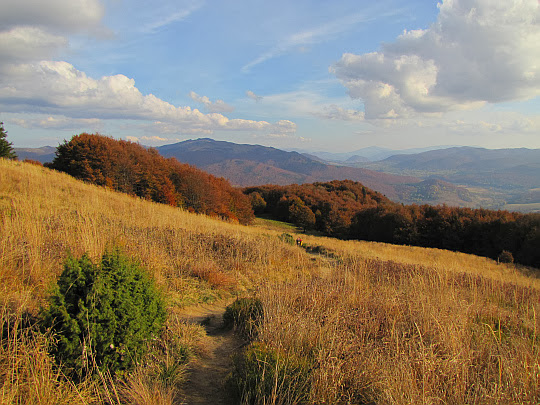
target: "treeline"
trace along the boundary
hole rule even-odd
[[[245,225],[253,219],[253,212],[248,198],[240,190],[233,188],[227,180],[213,176],[187,164],[182,164],[173,158],[165,159],[153,148],[147,149],[136,143],[112,138],[96,134],[84,133],[73,137],[70,141],[66,141],[57,148],[55,160],[46,167],[67,173],[79,179],[125,193],[154,201],[184,208],[196,212],[236,220]]]
[[[256,214],[265,214],[277,219],[291,222],[305,229],[317,230],[329,236],[347,239],[354,239],[439,248],[490,257],[496,259],[504,252],[505,259],[512,258],[519,263],[540,268],[540,215],[478,209],[460,208],[443,206],[415,205],[406,206],[392,202],[383,196],[366,188],[359,183],[348,181],[333,181],[328,183],[320,183],[286,186],[266,186],[245,188],[244,192],[249,196]]]
[[[283,221],[291,222],[305,229],[312,229],[317,230],[329,236],[343,238],[348,237],[355,213],[367,208],[381,207],[395,204],[380,193],[370,190],[359,183],[348,180],[339,181],[335,180],[331,182],[283,186],[268,185],[244,188],[244,193],[249,196],[256,214],[266,214]]]

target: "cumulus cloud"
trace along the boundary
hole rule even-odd
[[[57,52],[67,46],[68,40],[62,36],[54,35],[36,27],[18,26],[5,31],[0,31],[0,57],[1,55],[0,65],[5,64],[17,64],[37,60],[49,58]]]
[[[263,97],[256,94],[252,91],[251,90],[247,90],[246,93],[247,96],[256,102],[262,101]]]
[[[16,26],[31,26],[38,27],[56,32],[78,32],[96,29],[104,15],[104,8],[99,0],[49,0],[45,3],[41,0],[2,0],[2,13],[0,13],[0,26],[10,29]]]
[[[91,78],[67,62],[42,61],[36,64],[23,64],[13,68],[9,75],[0,76],[0,105],[5,111],[14,112],[29,111],[46,114],[62,114],[75,118],[127,119],[140,120],[149,120],[159,122],[163,133],[199,133],[208,134],[215,130],[260,131],[288,131],[295,130],[295,124],[289,121],[280,121],[274,124],[268,122],[239,119],[230,119],[220,113],[211,113],[205,114],[188,106],[178,107],[158,98],[154,94],[143,95],[135,85],[135,81],[123,75],[105,76],[99,79]]]
[[[107,31],[101,24],[101,20],[104,14],[104,9],[99,0],[48,0],[45,6],[41,0],[3,0],[2,5],[2,13],[0,13],[0,69],[4,69],[8,65],[14,65],[51,59],[61,51],[67,49],[69,44],[67,36],[83,32],[101,35]]]
[[[203,104],[209,112],[231,112],[235,110],[234,106],[229,105],[222,100],[219,99],[214,102],[212,102],[209,98],[205,96],[201,96],[196,93],[192,91],[189,94],[190,98],[195,102]]]
[[[537,0],[507,0],[500,2],[489,0],[444,0],[439,6],[439,14],[436,22],[424,30],[406,31],[392,43],[384,44],[381,51],[359,55],[346,54],[330,69],[349,91],[350,97],[364,100],[366,118],[406,118],[417,114],[475,108],[483,104],[532,98],[540,95],[540,6]]]
[[[40,114],[47,115],[46,119],[24,119],[17,121],[20,126],[30,128],[57,128],[70,129],[75,122],[85,127],[104,119],[116,119],[146,121],[153,122],[152,126],[161,134],[209,134],[217,130],[235,131],[288,132],[296,130],[294,124],[288,121],[275,123],[238,119],[230,119],[221,113],[230,112],[235,109],[221,100],[213,102],[206,97],[191,93],[192,98],[205,106],[209,113],[205,114],[195,108],[173,105],[151,94],[141,94],[133,79],[121,74],[94,79],[67,62],[52,60],[62,51],[68,48],[68,35],[99,30],[104,11],[100,0],[50,0],[45,7],[39,0],[5,0],[0,19],[0,106],[3,112]],[[172,14],[166,19],[156,20],[153,30],[183,18],[184,14]],[[189,12],[201,6],[204,2],[197,1]]]

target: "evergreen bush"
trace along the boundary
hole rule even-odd
[[[14,159],[18,158],[14,150],[12,143],[7,141],[7,131],[5,131],[3,122],[0,122],[0,158]]]
[[[113,374],[119,371],[130,369],[147,351],[147,341],[160,331],[166,318],[165,305],[161,295],[144,269],[115,249],[104,254],[100,265],[95,265],[86,254],[79,259],[70,256],[65,262],[64,269],[49,300],[49,308],[41,311],[42,327],[52,330],[57,340],[53,354],[59,364],[63,366],[66,373],[75,378],[82,378],[88,373],[107,370]]]
[[[280,240],[288,244],[293,245],[295,244],[295,240],[293,236],[290,234],[286,233],[282,233],[279,237]]]

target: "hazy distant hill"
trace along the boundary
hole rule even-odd
[[[467,147],[455,147],[440,150],[436,150],[410,155],[395,155],[379,162],[363,163],[357,164],[365,168],[391,173],[408,175],[426,179],[436,179],[467,187],[473,196],[482,201],[481,205],[490,208],[506,208],[506,204],[514,204],[509,209],[518,209],[525,212],[537,211],[540,199],[536,189],[540,188],[540,149],[490,149]]]
[[[38,161],[42,163],[50,162],[54,159],[55,155],[56,148],[49,146],[46,146],[38,148],[13,148],[17,154],[19,160],[29,159]]]
[[[316,170],[320,170],[324,169],[326,165],[316,161],[296,152],[286,152],[275,148],[256,145],[237,144],[229,142],[212,140],[207,138],[190,140],[170,145],[161,146],[156,149],[165,157],[175,157],[180,161],[198,166],[200,168],[206,168],[216,164],[221,164],[228,161],[234,161],[238,164],[243,161],[264,163],[277,168],[295,173],[308,174]]]
[[[399,193],[399,201],[408,204],[412,203],[437,205],[444,204],[451,206],[465,206],[476,207],[482,205],[482,201],[465,187],[457,186],[449,182],[436,179],[428,179],[413,185],[404,185],[397,187]]]
[[[452,170],[466,172],[480,171],[485,172],[502,172],[509,169],[515,169],[521,167],[534,167],[540,170],[540,149],[497,149],[493,150],[481,148],[463,147],[455,147],[446,149],[430,151],[411,155],[396,155],[385,159],[382,163],[401,169],[410,170],[429,170],[433,171]]]
[[[422,177],[437,177],[451,182],[473,186],[488,186],[497,188],[528,189],[540,187],[540,149],[499,149],[495,150],[467,147],[458,147],[432,151],[411,155],[398,155],[390,157],[382,161],[364,165],[366,167],[387,172],[402,173]]]
[[[346,161],[330,164],[324,163],[321,152],[318,156],[256,145],[245,145],[209,139],[197,139],[159,147],[159,152],[166,157],[175,157],[180,161],[194,165],[214,175],[227,178],[233,184],[240,186],[253,186],[265,184],[287,185],[346,179],[358,181],[398,202],[440,204],[475,207],[504,208],[526,212],[538,212],[540,205],[540,149],[503,149],[495,150],[467,147],[457,147],[396,155],[377,162],[368,162],[359,152],[373,158],[393,151],[387,149],[374,147],[339,155],[327,154]],[[15,148],[20,160],[31,159],[46,162],[52,161],[56,148],[48,146],[40,148]]]
[[[417,177],[386,173],[360,168],[326,164],[307,155],[294,152],[288,152],[273,148],[256,145],[243,145],[209,139],[196,139],[159,147],[158,151],[165,157],[174,157],[181,161],[194,165],[214,175],[225,177],[234,184],[240,186],[254,186],[266,184],[282,185],[332,181],[346,179],[360,182],[366,186],[383,194],[394,201],[438,204],[445,203],[460,206],[473,206],[478,205],[465,189],[453,185],[447,182],[437,182],[423,181]]]
[[[411,154],[415,154],[432,150],[439,149],[448,148],[447,146],[443,146],[422,148],[416,148],[397,150],[373,146],[356,150],[349,152],[335,153],[323,151],[304,153],[327,162],[342,163],[348,165],[353,165],[360,162],[374,162],[382,160],[394,155]]]
[[[212,174],[225,177],[234,184],[240,186],[252,186],[266,184],[274,184],[281,185],[310,183],[318,181],[342,180],[347,179],[361,182],[367,186],[385,194],[390,198],[398,199],[398,194],[395,185],[421,182],[416,177],[392,175],[359,168],[328,165],[296,152],[288,152],[273,148],[256,145],[237,144],[204,138],[206,139],[190,140],[170,145],[161,146],[157,149],[164,157],[174,157],[183,162],[194,165]]]

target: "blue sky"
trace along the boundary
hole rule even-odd
[[[343,152],[374,145],[396,149],[449,145],[468,145],[492,148],[511,147],[540,148],[540,0],[413,0],[406,2],[394,0],[277,1],[245,0],[133,0],[0,0],[0,120],[4,122],[9,138],[17,147],[54,146],[80,132],[94,132],[156,146],[202,137],[283,148]]]

